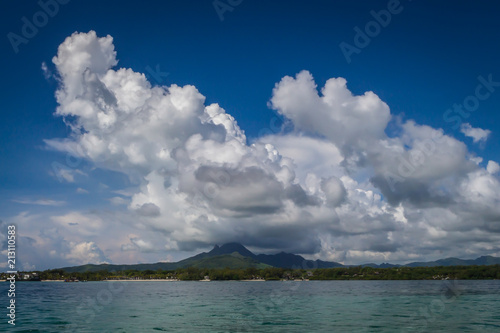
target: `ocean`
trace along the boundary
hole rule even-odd
[[[7,323],[8,283],[0,283],[0,298],[3,310],[0,331],[13,332],[247,332],[494,332],[500,332],[500,280],[485,281],[361,281],[247,282],[237,281],[217,282],[83,282],[75,283],[53,282],[17,282],[16,287],[16,326]]]

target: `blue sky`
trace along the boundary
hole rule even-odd
[[[35,1],[9,1],[2,4],[0,27],[4,36],[0,48],[5,64],[1,69],[2,111],[0,125],[0,219],[5,223],[16,223],[27,238],[25,260],[27,267],[43,268],[82,263],[82,258],[118,262],[152,261],[178,259],[207,248],[216,242],[238,240],[260,252],[280,250],[272,244],[307,255],[350,263],[392,260],[402,262],[410,258],[430,259],[453,254],[472,257],[485,254],[500,254],[496,224],[482,228],[448,215],[461,200],[454,195],[468,187],[463,181],[479,170],[487,170],[488,161],[500,162],[499,127],[500,87],[493,89],[463,121],[463,130],[445,115],[447,110],[474,95],[482,78],[500,83],[500,29],[498,19],[498,4],[486,1],[460,2],[403,1],[399,3],[388,1],[221,1],[215,4],[232,9],[218,13],[213,1],[154,1],[147,4],[129,1],[72,1],[58,5],[57,13],[47,19],[27,41],[14,47],[8,33],[23,36],[24,16],[31,24],[43,8]],[[316,164],[343,166],[343,171],[315,174],[317,179],[340,179],[347,194],[343,205],[357,205],[355,194],[362,190],[382,197],[377,207],[383,211],[402,209],[408,224],[421,225],[415,216],[425,211],[446,220],[445,226],[429,225],[422,230],[404,230],[391,224],[374,239],[369,238],[370,226],[344,226],[340,203],[330,213],[310,211],[294,201],[307,217],[285,223],[282,216],[259,212],[260,204],[242,213],[227,213],[229,203],[221,201],[201,216],[217,222],[226,228],[200,228],[191,242],[180,230],[193,229],[170,221],[162,199],[148,198],[161,212],[160,216],[133,217],[141,194],[151,181],[147,175],[160,170],[136,170],[111,157],[115,164],[85,156],[67,162],[68,155],[62,148],[58,150],[44,140],[76,137],[55,110],[59,104],[54,95],[62,86],[61,71],[52,61],[62,43],[75,32],[86,33],[94,30],[98,39],[111,35],[118,64],[112,69],[129,68],[138,73],[144,73],[151,84],[166,87],[192,85],[205,97],[204,106],[216,103],[232,116],[246,136],[246,150],[253,143],[273,143],[280,155],[295,162],[293,183],[314,200],[329,200],[325,190],[315,190],[311,179],[290,148],[295,137],[330,140],[346,163],[330,161],[323,154]],[[413,119],[418,126],[426,125],[466,145],[467,153],[447,171],[452,177],[430,176],[424,180],[411,178],[413,183],[391,195],[376,179],[382,167],[374,162],[362,162],[364,157],[382,153],[378,148],[366,149],[317,128],[302,117],[291,103],[271,99],[279,93],[272,88],[286,76],[294,77],[303,70],[307,70],[320,90],[330,78],[345,78],[349,91],[355,96],[371,91],[389,107],[391,113],[376,140],[397,139],[409,151],[416,138],[402,125]],[[367,44],[347,60],[339,45],[345,43],[355,46],[356,26],[363,31],[374,19],[372,12],[386,11],[392,6],[398,9],[385,27],[380,27]],[[492,187],[480,188],[478,196],[486,200],[469,209],[488,212],[483,224],[500,222],[496,211],[489,211],[484,205],[494,206],[497,196],[487,197],[490,189],[497,189],[498,174],[492,162],[488,178],[476,182]],[[429,200],[415,198],[409,189],[417,183],[450,194],[438,208],[431,189],[421,190],[429,195]],[[431,233],[432,243],[425,249],[405,249],[403,239],[412,233],[426,237],[424,231]],[[304,240],[294,233],[289,242],[270,236],[284,223],[288,231],[309,224]],[[464,252],[458,253],[458,229],[481,231]],[[102,227],[102,234],[98,237],[82,227],[96,219],[105,224],[108,218],[114,222]],[[351,151],[356,151],[356,168],[345,169]],[[42,259],[33,254],[44,251],[68,252]],[[442,248],[436,245],[445,234],[455,241]],[[315,103],[301,111],[315,119]],[[116,228],[123,230],[122,240],[110,241]],[[333,223],[327,227],[315,220],[316,213]],[[70,232],[65,223],[77,223],[84,229]],[[316,234],[328,228],[331,238],[320,239]],[[459,167],[477,157],[474,167]],[[254,225],[251,231],[239,226],[242,222]],[[77,250],[89,250],[92,256],[81,255]],[[55,165],[70,170],[61,175]],[[243,178],[257,176],[241,170]],[[382,223],[380,215],[368,224]],[[91,134],[89,123],[80,125]],[[460,224],[456,231],[446,223]],[[348,133],[358,133],[341,124]],[[196,167],[216,167],[200,163]],[[344,175],[359,185],[351,185]],[[366,209],[360,216],[371,216]],[[363,246],[366,242],[376,244],[372,247]]]

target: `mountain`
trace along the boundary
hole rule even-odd
[[[234,253],[238,253],[243,256],[251,258],[270,266],[282,268],[302,268],[306,269],[342,267],[344,265],[337,263],[318,260],[315,261],[311,260],[307,260],[301,256],[289,253],[282,252],[273,255],[263,254],[256,255],[243,246],[242,244],[233,242],[234,243],[227,243],[221,246],[215,245],[215,247],[205,255],[210,257],[214,256]]]
[[[447,266],[457,266],[462,265],[460,266],[479,265],[491,265],[500,264],[500,258],[491,256],[482,256],[478,258],[471,260],[465,260],[456,258],[452,258],[452,257],[429,262],[413,262],[403,266],[412,267],[424,267]]]
[[[227,243],[220,247],[217,245],[208,253],[204,252],[177,262],[171,263],[132,264],[131,265],[99,264],[101,265],[92,264],[70,267],[60,268],[67,272],[96,272],[101,270],[112,271],[136,270],[140,271],[149,270],[155,271],[159,269],[164,270],[173,270],[181,268],[193,267],[202,268],[226,268],[234,269],[257,268],[262,268],[271,267],[268,264],[258,261],[255,254],[254,254],[239,243]]]
[[[95,272],[103,270],[109,271],[139,270],[137,271],[151,270],[155,271],[160,269],[163,270],[175,270],[181,268],[193,267],[202,268],[225,268],[236,269],[255,268],[262,269],[270,266],[260,262],[252,258],[245,257],[236,252],[233,253],[215,256],[208,256],[193,257],[174,263],[162,263],[140,264],[125,265],[103,264],[98,265],[94,264],[90,264],[78,266],[60,268],[63,270],[70,273],[77,272]]]
[[[266,264],[276,267],[284,268],[303,269],[326,268],[343,267],[343,265],[335,262],[330,262],[318,260],[308,260],[299,255],[292,254],[283,252],[272,255],[260,254],[256,256],[257,260]]]
[[[361,265],[363,267],[382,268],[405,267],[426,267],[449,266],[462,266],[479,265],[477,266],[486,265],[495,265],[500,264],[500,258],[491,256],[482,256],[476,259],[466,260],[452,257],[428,262],[412,262],[404,265],[400,265],[387,263],[383,263],[379,265],[373,263],[369,263]]]
[[[243,256],[237,252],[233,252],[232,254],[227,254],[205,258],[200,260],[192,265],[192,267],[214,269],[227,267],[233,269],[237,269],[254,268],[263,269],[271,266],[261,263],[256,260],[249,257]]]
[[[162,263],[140,264],[125,265],[105,264],[98,265],[90,264],[80,266],[60,268],[67,272],[94,272],[102,270],[111,271],[138,270],[138,271],[151,270],[155,271],[159,269],[164,270],[175,270],[181,268],[193,267],[202,268],[226,268],[235,269],[277,267],[281,268],[300,269],[328,268],[358,266],[357,265],[350,265],[346,266],[336,262],[331,262],[319,260],[308,260],[299,255],[282,252],[273,255],[267,254],[262,254],[256,255],[241,244],[233,242],[234,243],[227,243],[221,246],[215,245],[213,249],[208,252],[204,252],[177,262],[171,263]],[[388,263],[383,263],[379,265],[372,263],[368,263],[360,266],[378,268],[405,267],[424,267],[470,265],[491,265],[500,264],[500,258],[489,256],[484,256],[471,260],[464,260],[456,258],[450,258],[442,259],[430,262],[414,262],[404,265],[396,265]]]
[[[245,257],[256,258],[256,255],[254,254],[241,244],[233,242],[234,243],[227,243],[223,245],[220,248],[217,244],[208,254],[210,256],[215,256],[219,255],[230,254],[236,252]]]
[[[123,264],[124,265],[106,264],[88,264],[79,266],[65,267],[59,269],[69,273],[78,272],[80,273],[85,272],[109,271],[139,270],[137,271],[151,270],[155,271],[159,269],[166,270],[174,270],[181,267],[176,267],[175,263],[154,263],[150,264],[133,264],[129,265]]]
[[[388,268],[401,267],[401,265],[395,264],[386,263],[378,264],[372,263],[369,263],[361,265],[363,267],[380,268]]]
[[[102,270],[111,271],[136,270],[140,271],[149,270],[173,270],[181,268],[193,267],[204,268],[226,268],[235,269],[276,267],[293,269],[300,268],[306,269],[323,268],[343,267],[343,265],[335,262],[330,262],[318,260],[307,260],[299,255],[282,252],[274,255],[264,254],[256,255],[239,243],[227,243],[221,246],[215,245],[211,251],[198,254],[175,263],[163,263],[141,264],[124,265],[106,264],[97,265],[93,264],[71,267],[60,268],[67,272],[94,272]]]

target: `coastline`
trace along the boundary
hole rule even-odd
[[[71,283],[80,282],[298,282],[321,281],[375,281],[373,282],[381,281],[433,281],[437,282],[446,281],[495,281],[500,280],[495,278],[481,278],[477,279],[307,279],[301,280],[297,279],[293,280],[279,279],[271,279],[267,280],[261,279],[253,279],[231,280],[189,280],[167,279],[124,279],[80,281],[51,280],[30,281],[16,280],[16,282],[46,282],[50,283],[65,282],[73,282]],[[0,282],[7,282],[7,280],[0,280]]]
[[[108,279],[104,280],[99,280],[101,281],[114,282],[114,281],[127,282],[175,282],[180,281],[182,280],[174,279]]]
[[[65,280],[41,280],[41,282],[65,282]]]

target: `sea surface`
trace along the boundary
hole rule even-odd
[[[54,282],[17,282],[16,287],[16,326],[7,325],[8,285],[5,281],[0,283],[1,318],[0,331],[5,332],[194,332],[454,332],[500,332],[500,281],[318,281],[296,282],[242,282],[238,281],[216,282],[85,282],[74,283]]]

